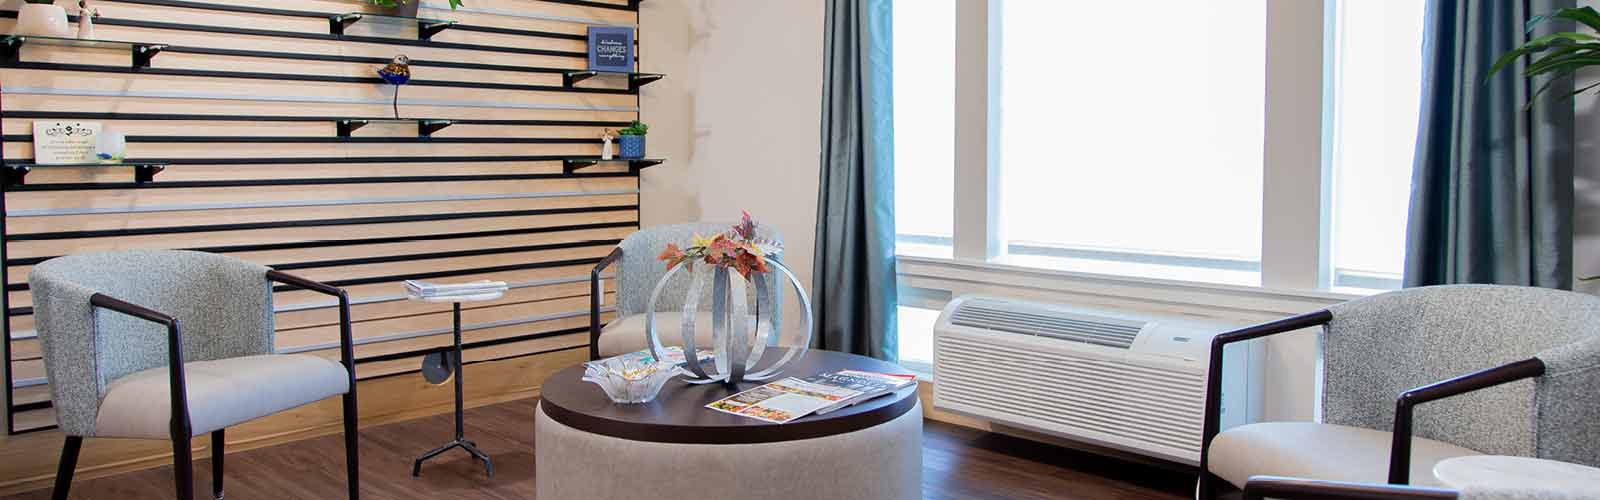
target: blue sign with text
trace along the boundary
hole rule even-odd
[[[630,27],[590,26],[588,30],[588,69],[595,71],[618,72],[632,72],[634,57],[634,30]]]

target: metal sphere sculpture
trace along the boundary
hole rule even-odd
[[[696,244],[681,251],[671,244],[660,258],[667,261],[669,268],[654,288],[647,303],[645,331],[649,347],[655,359],[663,359],[664,348],[658,335],[656,305],[672,277],[687,268],[692,274],[684,299],[680,326],[685,356],[692,361],[696,356],[696,319],[709,279],[711,305],[713,366],[709,371],[700,363],[691,361],[685,365],[685,379],[692,384],[720,382],[735,384],[746,381],[761,381],[774,378],[790,363],[806,355],[813,333],[810,300],[801,283],[788,268],[770,257],[782,248],[774,242],[755,239],[754,224],[747,212],[742,222],[727,233],[709,238],[696,237]],[[774,287],[785,283],[773,283],[769,275],[783,277],[793,289],[802,311],[803,336],[797,346],[788,348],[777,360],[763,364],[769,349],[779,348],[782,330],[775,313],[783,304],[774,302]],[[756,301],[753,315],[746,294],[748,285],[754,285]],[[705,260],[710,271],[695,272],[692,267],[696,260]]]

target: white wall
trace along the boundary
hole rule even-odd
[[[820,1],[748,0],[654,0],[641,3],[640,55],[643,71],[665,73],[667,77],[642,89],[642,119],[651,125],[648,148],[651,155],[669,157],[668,163],[644,171],[641,186],[643,226],[701,220],[736,222],[742,209],[785,234],[785,261],[810,291],[816,216],[820,147],[823,5]],[[798,327],[799,313],[791,298],[784,313],[789,332]]]

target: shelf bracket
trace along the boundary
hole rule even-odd
[[[456,22],[431,22],[419,21],[418,26],[418,40],[426,41],[431,40],[431,37],[453,26]]]
[[[143,68],[147,68],[151,66],[152,59],[166,47],[165,45],[139,44],[134,44],[131,49],[132,57],[132,67],[136,69]]]
[[[629,161],[629,167],[630,173],[637,174],[644,169],[663,163],[666,160],[660,159],[635,159]]]
[[[22,46],[25,42],[23,38],[13,38],[5,42],[4,47],[0,47],[0,61],[7,63],[15,63],[20,61],[20,53]]]
[[[635,91],[644,86],[664,78],[665,74],[643,73],[634,73],[629,76],[629,91]]]
[[[589,159],[565,159],[563,162],[563,173],[570,174],[580,169],[596,165],[599,163],[599,160]]]
[[[346,14],[336,14],[329,17],[330,30],[330,34],[335,35],[343,35],[347,27],[362,19],[363,15],[356,13],[348,13]]]
[[[18,165],[7,165],[0,173],[4,178],[4,185],[7,187],[21,186],[25,184],[25,176],[31,171],[30,167]]]
[[[165,170],[166,165],[150,164],[134,165],[136,183],[146,183],[153,182],[155,175]]]
[[[368,124],[368,120],[337,120],[336,127],[337,136],[343,138],[348,138],[356,130]]]
[[[567,88],[571,88],[578,83],[588,79],[597,75],[599,73],[595,71],[574,71],[564,73],[563,78],[563,86]]]
[[[419,137],[431,137],[432,134],[453,124],[452,120],[418,120],[418,133]]]

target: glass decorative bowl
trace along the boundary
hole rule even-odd
[[[582,380],[598,384],[611,400],[617,403],[647,403],[653,400],[667,381],[682,373],[682,368],[669,361],[656,361],[651,358],[642,358],[625,356],[585,363],[585,372]]]

